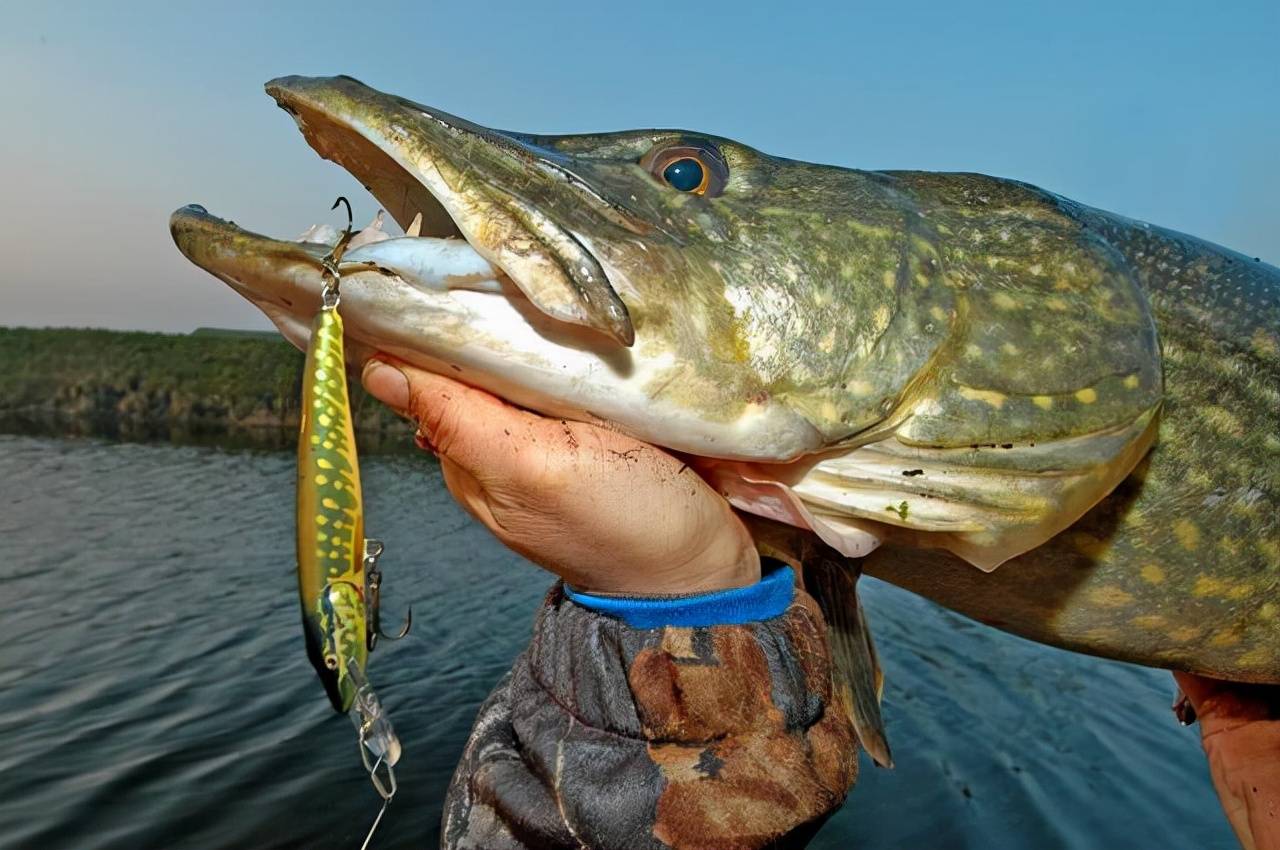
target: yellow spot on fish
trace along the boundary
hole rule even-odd
[[[1054,402],[1052,397],[1045,395],[1037,395],[1032,397],[1032,402],[1038,407],[1044,410],[1050,410],[1053,406]]]
[[[1136,374],[1131,374],[1125,377],[1123,381],[1123,386],[1127,389],[1135,389],[1139,387],[1140,383],[1138,375]]]
[[[1242,667],[1259,667],[1271,660],[1273,651],[1270,647],[1260,645],[1246,651],[1238,656],[1237,663]]]
[[[1009,342],[1002,343],[1001,349],[1006,355],[1014,356],[1020,353],[1020,349],[1014,344]]]
[[[1131,623],[1140,628],[1155,630],[1163,629],[1167,622],[1164,617],[1160,615],[1141,615],[1136,617],[1132,618]]]
[[[1010,310],[1016,308],[1018,304],[1017,300],[1007,293],[1003,292],[997,292],[992,299],[993,304],[998,308],[1004,310]]]
[[[885,305],[881,305],[875,312],[873,319],[876,327],[882,329],[887,328],[891,319],[891,310]]]
[[[330,449],[330,450],[334,448],[334,443],[329,440],[325,440],[322,445],[326,449]]]
[[[331,510],[338,510],[340,507],[336,501],[328,497],[324,497],[321,502],[322,506]]]
[[[315,376],[316,380],[321,382],[325,381],[328,376],[328,374],[325,369],[320,368],[315,371]]]
[[[942,322],[947,320],[947,313],[940,307],[936,305],[930,308],[930,316],[937,321]]]
[[[1187,643],[1194,640],[1200,636],[1202,629],[1198,627],[1187,625],[1170,628],[1166,633],[1172,640],[1178,643]]]
[[[327,524],[328,520],[323,514],[316,514],[315,517],[315,521],[317,525],[323,525]]]
[[[328,558],[336,560],[340,557],[340,553],[335,549],[331,549],[328,554]]]
[[[1068,538],[1070,544],[1078,551],[1094,559],[1100,558],[1106,551],[1108,547],[1108,542],[1085,532],[1072,532]]]
[[[1258,541],[1256,545],[1258,550],[1268,561],[1273,567],[1280,566],[1280,543],[1274,540],[1264,539]]]
[[[1228,599],[1236,601],[1245,599],[1252,595],[1255,587],[1249,582],[1245,581],[1231,587],[1225,594]]]
[[[1097,393],[1095,389],[1091,388],[1085,388],[1075,392],[1075,398],[1083,404],[1093,404],[1097,399]]]
[[[1239,438],[1245,437],[1245,429],[1238,418],[1227,409],[1214,405],[1210,405],[1202,409],[1203,416],[1213,428],[1224,435]]]
[[[1236,630],[1229,631],[1225,630],[1217,633],[1212,636],[1209,641],[1210,645],[1217,647],[1228,647],[1238,645],[1241,641],[1241,636]]]
[[[333,484],[335,490],[342,490],[344,487],[344,482],[340,480],[335,480]]]
[[[1162,584],[1166,578],[1166,574],[1164,569],[1158,565],[1153,563],[1149,563],[1142,566],[1140,570],[1140,575],[1144,581],[1154,585]]]
[[[1131,604],[1134,600],[1133,595],[1118,587],[1112,586],[1104,586],[1089,590],[1088,597],[1093,603],[1104,607],[1122,607]]]
[[[321,425],[325,427],[331,426],[332,420],[330,416],[323,413],[319,415],[318,420]]]
[[[317,466],[323,469],[334,469],[333,464],[325,458],[319,458],[316,460]]]
[[[1260,606],[1258,610],[1259,617],[1265,620],[1273,620],[1280,619],[1280,606],[1271,602],[1267,602]]]
[[[1229,589],[1229,585],[1224,581],[1215,577],[1206,575],[1199,575],[1192,589],[1192,594],[1197,597],[1202,598],[1213,596],[1225,596],[1225,592]]]
[[[959,389],[960,395],[966,399],[983,402],[995,408],[1001,409],[1007,397],[1000,392],[988,390],[984,390],[961,386]]]
[[[896,286],[896,272],[887,269],[882,276],[882,282],[885,287],[889,289],[894,289]]]
[[[336,529],[341,529],[345,526],[342,520],[335,520],[332,526]]]
[[[320,437],[314,434],[310,436],[309,440],[312,445],[316,445],[320,444]]]
[[[1188,551],[1193,551],[1198,547],[1200,540],[1200,529],[1193,521],[1184,518],[1175,522],[1173,526],[1173,532],[1180,545]]]
[[[314,482],[318,485],[323,486],[329,483],[328,477],[322,474],[317,474],[314,478]]]
[[[1069,306],[1065,300],[1059,297],[1055,296],[1046,300],[1046,305],[1052,310],[1061,312],[1067,310]]]
[[[322,530],[317,533],[317,542],[324,542],[327,536],[326,532]]]
[[[858,397],[870,395],[874,390],[873,385],[866,381],[862,380],[852,380],[845,386],[851,394]]]
[[[1267,358],[1275,358],[1280,351],[1280,342],[1275,335],[1268,333],[1264,328],[1258,328],[1253,335],[1251,342],[1254,350],[1260,357]]]
[[[965,355],[971,358],[978,358],[982,357],[984,353],[981,347],[973,343],[968,343],[965,348]]]
[[[336,546],[343,545],[343,541],[340,535],[332,535],[329,540],[330,543]]]

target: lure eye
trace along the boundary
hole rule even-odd
[[[664,169],[663,177],[669,185],[682,192],[699,192],[703,188],[706,181],[706,173],[699,162],[695,159],[687,157],[673,162]]]
[[[729,177],[727,164],[719,150],[710,142],[690,140],[682,140],[656,147],[647,153],[640,162],[656,179],[676,190],[684,193],[715,197],[723,193]]]

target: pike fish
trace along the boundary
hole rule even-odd
[[[801,565],[870,573],[998,628],[1066,649],[1241,681],[1280,683],[1280,269],[1208,242],[1083,205],[1025,183],[977,174],[855,170],[782,159],[703,132],[656,130],[556,136],[496,131],[341,77],[285,77],[266,85],[318,154],[344,167],[374,195],[405,235],[367,227],[341,263],[349,362],[356,366],[379,350],[550,415],[602,423],[693,458],[691,462],[752,522],[761,550]],[[294,241],[259,236],[192,205],[174,212],[170,226],[180,251],[262,309],[288,339],[305,348],[321,285],[319,261],[337,235],[321,227]],[[826,576],[812,582],[823,599],[866,727],[875,727],[879,672],[851,581]]]

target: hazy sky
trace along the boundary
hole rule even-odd
[[[168,213],[188,201],[272,235],[293,235],[325,217],[335,194],[350,194],[361,218],[373,213],[373,202],[342,170],[313,155],[290,120],[262,91],[262,83],[278,74],[343,74],[493,126],[550,133],[674,125],[730,136],[774,154],[857,167],[972,170],[1022,179],[1085,202],[1199,235],[1276,263],[1280,258],[1280,2],[899,2],[551,2],[345,3],[0,2],[0,323],[184,330],[201,325],[269,327],[253,308],[180,256],[167,233]]]

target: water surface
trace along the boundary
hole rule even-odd
[[[379,802],[362,774],[351,724],[331,711],[303,651],[293,568],[293,459],[289,454],[0,436],[0,848],[191,848],[357,848]],[[885,714],[897,768],[878,771],[867,762],[849,801],[810,846],[817,848],[1235,848],[1213,793],[1194,731],[1178,728],[1167,708],[1173,688],[1167,673],[1052,650],[982,627],[895,588],[867,579],[864,594],[886,671]],[[387,541],[385,607],[390,619],[412,602],[416,621],[411,637],[375,652],[369,671],[404,741],[399,793],[373,845],[382,849],[436,847],[441,800],[479,702],[523,645],[549,577],[503,548],[450,501],[429,457],[366,458],[367,531]]]

